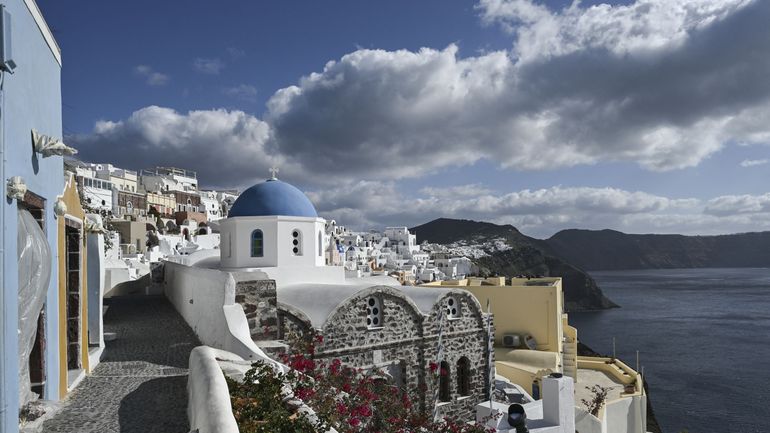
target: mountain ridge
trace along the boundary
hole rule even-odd
[[[560,231],[544,241],[556,255],[580,268],[593,271],[606,270],[667,269],[677,268],[764,267],[770,266],[770,232],[750,232],[720,235],[640,234],[629,234],[609,229],[599,230],[569,229]]]

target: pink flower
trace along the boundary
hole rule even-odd
[[[336,405],[336,408],[339,413],[342,414],[346,413],[348,408],[347,407],[344,403],[340,402],[339,401]]]

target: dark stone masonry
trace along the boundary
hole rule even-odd
[[[248,281],[238,281],[236,284],[236,302],[242,305],[248,321],[252,339],[253,341],[277,340],[279,331],[278,326],[278,321],[276,287],[274,280],[252,280]]]
[[[383,286],[378,286],[363,292],[337,307],[320,330],[324,342],[316,347],[318,359],[339,359],[348,366],[382,371],[396,384],[412,390],[426,389],[418,403],[424,408],[432,408],[436,381],[429,365],[437,359],[439,308],[445,308],[448,296],[437,301],[428,315],[423,314],[396,289]],[[441,414],[455,416],[461,419],[474,419],[475,405],[488,398],[489,380],[486,317],[475,298],[468,292],[453,291],[449,295],[459,303],[460,317],[445,319],[442,333],[443,359],[448,365],[449,399],[439,404]],[[302,335],[313,329],[306,316],[292,307],[279,304],[279,318],[282,339],[293,333]],[[381,298],[384,315],[382,326],[374,329],[367,326],[367,299],[373,295]],[[463,395],[459,388],[458,366],[465,361],[469,367],[469,390]]]
[[[50,433],[184,433],[189,432],[187,414],[187,370],[190,350],[200,344],[193,332],[164,297],[128,297],[105,299],[108,309],[104,319],[105,332],[116,332],[117,339],[107,342],[103,360],[63,402],[61,411],[43,425],[43,432]]]

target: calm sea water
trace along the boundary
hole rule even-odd
[[[605,294],[623,308],[599,312],[570,314],[570,321],[578,330],[578,338],[599,353],[612,354],[612,337],[616,338],[617,355],[633,367],[636,362],[636,350],[640,350],[640,357],[651,392],[653,408],[665,433],[677,433],[686,428],[692,433],[770,433],[770,269],[679,269],[664,270],[590,272]]]

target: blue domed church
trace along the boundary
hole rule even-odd
[[[325,220],[318,217],[315,208],[305,194],[290,184],[273,177],[244,191],[234,203],[227,218],[222,220],[220,228],[220,264],[223,269],[240,270],[254,268],[273,268],[270,276],[278,283],[291,283],[297,272],[309,272],[305,277],[313,276],[322,280],[344,280],[344,271],[338,268],[325,266],[324,252],[325,248],[324,241]]]
[[[220,257],[203,250],[185,258],[182,263],[167,263],[164,277],[167,295],[193,326],[203,343],[234,352],[248,359],[282,345],[290,334],[301,335],[320,333],[325,338],[316,348],[316,358],[340,359],[345,365],[375,371],[396,386],[411,389],[428,388],[419,404],[429,408],[435,387],[441,412],[472,416],[476,404],[486,398],[490,379],[488,336],[484,314],[476,298],[465,290],[440,287],[401,286],[396,279],[384,275],[346,278],[343,266],[327,266],[325,262],[326,221],[319,217],[313,204],[299,189],[274,177],[243,191],[233,205],[227,218],[220,221]],[[436,385],[431,382],[431,362],[436,361],[441,350],[441,369],[447,372]]]

